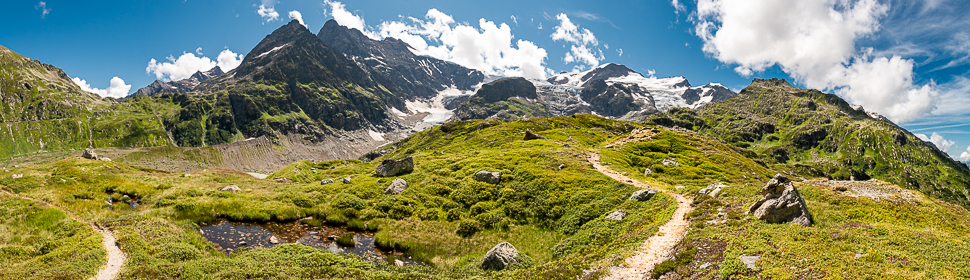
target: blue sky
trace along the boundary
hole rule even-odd
[[[298,11],[309,30],[315,33],[332,17],[348,26],[364,21],[359,27],[376,38],[406,34],[426,41],[429,46],[421,52],[498,73],[528,73],[533,76],[582,69],[606,62],[621,63],[640,73],[658,77],[685,76],[695,85],[717,82],[736,90],[745,87],[754,78],[785,77],[799,86],[824,89],[890,118],[916,133],[923,134],[955,158],[970,159],[970,18],[970,2],[953,0],[880,1],[793,0],[553,1],[313,1],[291,0],[223,1],[176,0],[172,1],[47,1],[8,2],[6,15],[0,19],[0,44],[17,52],[64,69],[69,76],[84,80],[91,88],[104,89],[103,94],[128,94],[156,80],[184,77],[186,72],[213,65],[233,65],[266,35],[290,20],[290,11]],[[475,63],[458,53],[457,49],[479,46],[498,41],[503,60]],[[477,34],[470,47],[458,42],[442,49],[444,36],[467,34],[468,29]],[[428,28],[435,20],[452,19],[444,27]],[[147,69],[154,58],[156,67]]]

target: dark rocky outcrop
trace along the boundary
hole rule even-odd
[[[375,177],[390,177],[405,174],[412,172],[414,168],[414,164],[412,156],[408,156],[397,160],[390,160],[392,159],[385,160],[376,168],[375,173]]]
[[[753,214],[756,218],[772,223],[781,223],[790,222],[805,226],[812,226],[812,218],[808,210],[804,199],[788,178],[780,174],[776,174],[762,189],[763,198],[759,200],[749,208],[749,213]]]
[[[517,77],[518,78],[504,78],[485,84],[467,101],[455,110],[454,120],[487,119],[512,120],[527,116],[536,117],[545,117],[552,116],[548,111],[545,105],[539,102],[536,88],[534,84],[526,79]]]
[[[507,242],[498,244],[489,250],[484,257],[481,263],[481,267],[486,270],[500,270],[504,269],[513,263],[518,262],[518,252],[514,246]]]
[[[531,140],[548,139],[545,137],[534,133],[529,130],[526,130],[523,140],[527,141]]]
[[[623,84],[619,83],[607,84],[603,79],[597,79],[586,83],[579,96],[590,105],[590,109],[598,114],[612,118],[631,119],[641,119],[651,114],[659,112],[657,109],[651,94],[645,90],[641,89],[635,84]],[[645,100],[639,100],[633,96],[638,95],[649,97]]]
[[[94,149],[87,148],[89,149],[85,149],[82,153],[82,158],[90,159],[94,160],[98,160],[100,158]]]

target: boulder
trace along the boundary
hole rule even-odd
[[[342,180],[344,184],[351,184],[351,177],[347,176],[349,177],[342,178],[344,179]]]
[[[528,141],[531,140],[543,139],[547,139],[546,137],[532,133],[530,130],[526,130],[524,138],[524,140]]]
[[[756,264],[759,259],[760,261],[760,256],[748,256],[743,255],[739,256],[740,261],[745,264],[746,268],[750,270],[756,271],[760,270],[758,266]]]
[[[645,168],[644,175],[649,175],[653,173],[653,171],[649,168]]]
[[[396,160],[385,160],[376,168],[376,172],[375,176],[380,177],[391,177],[409,173],[413,171],[414,167],[413,158],[410,156],[409,156]]]
[[[237,193],[235,192],[241,191],[241,188],[236,185],[229,185],[221,189],[221,191],[228,192]]]
[[[279,244],[279,241],[277,237],[275,236],[271,236],[269,242],[272,244]]]
[[[672,159],[668,158],[662,161],[662,165],[667,166],[671,166],[680,167],[680,164]]]
[[[321,181],[321,185],[324,185],[333,183],[335,182],[331,179],[324,179],[322,180]]]
[[[788,178],[780,174],[776,174],[763,188],[761,193],[765,196],[759,200],[749,208],[749,213],[753,214],[756,218],[772,223],[781,223],[790,222],[799,224],[803,226],[812,226],[812,219],[804,199]]]
[[[97,154],[94,149],[88,148],[89,149],[85,149],[82,154],[82,157],[87,159],[98,160],[99,158]]]
[[[609,214],[604,218],[608,219],[617,220],[622,220],[624,217],[628,215],[628,213],[624,211],[620,210],[618,210]]]
[[[500,182],[502,174],[501,172],[489,172],[485,170],[477,171],[474,176],[474,180],[491,184],[496,184]]]
[[[507,242],[503,242],[495,246],[488,251],[482,260],[481,267],[486,270],[501,270],[513,263],[518,262],[518,252],[513,245]]]
[[[629,199],[630,200],[642,201],[646,201],[650,199],[654,196],[656,192],[655,190],[654,190],[645,189],[634,192]]]
[[[400,267],[406,266],[404,265],[406,264],[402,261],[398,259],[395,259],[394,261],[394,265]]]
[[[399,178],[395,178],[391,183],[385,190],[384,193],[387,194],[397,195],[403,192],[403,191],[407,189],[407,182],[404,180]]]
[[[710,185],[699,191],[700,194],[703,194],[708,195],[712,197],[716,197],[721,191],[723,187],[727,187],[723,183],[717,182],[719,183],[714,183]]]

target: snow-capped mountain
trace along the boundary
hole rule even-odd
[[[672,108],[680,107],[697,108],[711,102],[716,102],[725,100],[737,94],[721,84],[713,83],[693,88],[684,76],[664,78],[646,77],[620,64],[608,63],[591,70],[580,72],[564,72],[549,78],[546,82],[553,85],[571,86],[581,88],[596,80],[604,80],[607,86],[621,85],[625,88],[631,89],[629,94],[633,100],[647,104],[650,98],[655,105],[657,110],[664,112]]]
[[[211,78],[224,74],[223,70],[218,66],[204,72],[198,71],[189,78],[176,81],[164,82],[157,80],[151,84],[136,91],[134,95],[142,95],[153,96],[160,93],[185,93],[191,91],[202,82]]]

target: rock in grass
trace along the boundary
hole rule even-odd
[[[543,139],[547,139],[546,137],[532,133],[530,130],[526,130],[524,138],[524,140],[528,141],[531,140]]]
[[[628,213],[622,210],[618,210],[609,214],[605,217],[606,219],[617,220],[622,220],[626,215],[627,217]]]
[[[501,172],[489,172],[485,170],[481,170],[474,174],[474,180],[481,182],[484,182],[490,184],[496,184],[500,182],[502,174]]]
[[[756,266],[756,262],[760,259],[760,256],[748,256],[742,255],[740,256],[739,257],[740,261],[745,264],[748,269],[756,271],[760,269]]]
[[[325,185],[330,184],[335,182],[331,179],[324,179],[322,180],[321,181],[321,185]]]
[[[241,191],[241,188],[236,185],[229,185],[221,189],[221,191],[228,192],[237,193],[235,192]]]
[[[394,265],[400,267],[402,267],[406,264],[402,261],[397,259],[394,260]]]
[[[710,185],[699,191],[700,194],[704,194],[708,195],[712,197],[716,197],[721,191],[723,187],[727,187],[723,183],[717,182],[719,183],[714,183]]]
[[[94,149],[88,148],[84,150],[82,154],[82,157],[87,159],[98,160],[99,157],[98,156]]]
[[[279,241],[277,237],[275,236],[271,236],[269,242],[273,244],[279,244]]]
[[[634,192],[629,199],[629,200],[642,201],[646,201],[650,199],[655,195],[656,191],[654,190],[643,189],[638,191]]]
[[[404,180],[399,178],[395,178],[391,183],[385,190],[384,193],[387,194],[397,195],[402,193],[407,187],[407,182]]]
[[[513,245],[507,242],[503,242],[495,246],[488,251],[482,260],[481,267],[487,270],[501,270],[513,263],[518,262],[518,252]]]
[[[347,176],[349,177],[342,178],[344,179],[342,180],[344,184],[351,184],[351,177]]]
[[[649,168],[645,168],[644,175],[649,175],[653,173],[653,171]]]
[[[804,199],[788,178],[780,174],[776,174],[763,188],[761,192],[764,196],[749,208],[749,213],[753,214],[756,218],[772,223],[780,223],[789,222],[796,223],[803,226],[812,226],[812,219]]]
[[[406,174],[412,172],[414,168],[413,158],[411,156],[407,156],[407,157],[396,160],[385,160],[376,168],[376,172],[375,176],[380,177],[391,177]]]
[[[680,167],[680,164],[674,160],[670,158],[669,158],[662,160],[662,165],[667,166],[671,166]]]

